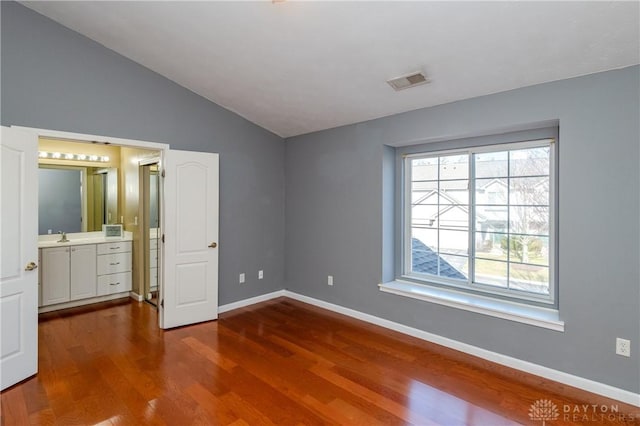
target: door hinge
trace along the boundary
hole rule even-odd
[[[161,175],[164,179],[165,177],[165,169],[163,169]]]
[[[162,299],[160,303],[160,305],[163,309],[164,307],[164,299]]]
[[[166,242],[165,241],[165,236],[163,233],[161,239],[162,243]]]

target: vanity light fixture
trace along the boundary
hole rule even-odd
[[[110,156],[103,156],[83,154],[64,153],[56,152],[39,151],[38,157],[44,159],[49,158],[53,159],[70,160],[84,161],[101,162],[110,162]]]

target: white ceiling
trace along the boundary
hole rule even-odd
[[[520,87],[618,68],[640,63],[640,2],[294,2],[274,3],[264,0],[256,2],[22,2],[28,7],[165,76],[175,82],[283,137],[287,137]],[[420,69],[425,70],[432,83],[396,93],[385,80]]]

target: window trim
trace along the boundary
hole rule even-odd
[[[502,140],[492,143],[491,137],[482,137],[484,143],[464,145],[453,149],[428,149],[406,153],[400,153],[401,158],[400,219],[401,238],[399,251],[400,257],[400,274],[395,275],[397,280],[441,288],[461,291],[485,297],[547,308],[558,308],[557,273],[557,196],[557,128],[553,128],[554,136],[537,136],[525,139]],[[473,154],[506,151],[546,146],[550,147],[549,167],[549,295],[537,294],[514,289],[506,289],[474,282],[473,259],[475,259],[475,220],[475,183]],[[469,278],[465,282],[427,274],[411,273],[412,260],[411,251],[411,210],[407,205],[407,200],[411,200],[411,168],[409,164],[410,159],[439,157],[457,154],[469,154],[469,216],[468,241]]]

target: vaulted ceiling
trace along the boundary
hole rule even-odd
[[[88,37],[216,103],[281,136],[287,137],[506,90],[618,68],[640,63],[640,2],[317,2],[295,1],[274,3],[264,0],[232,2],[21,2],[26,6]],[[385,81],[417,70],[425,71],[432,83],[396,92]]]

